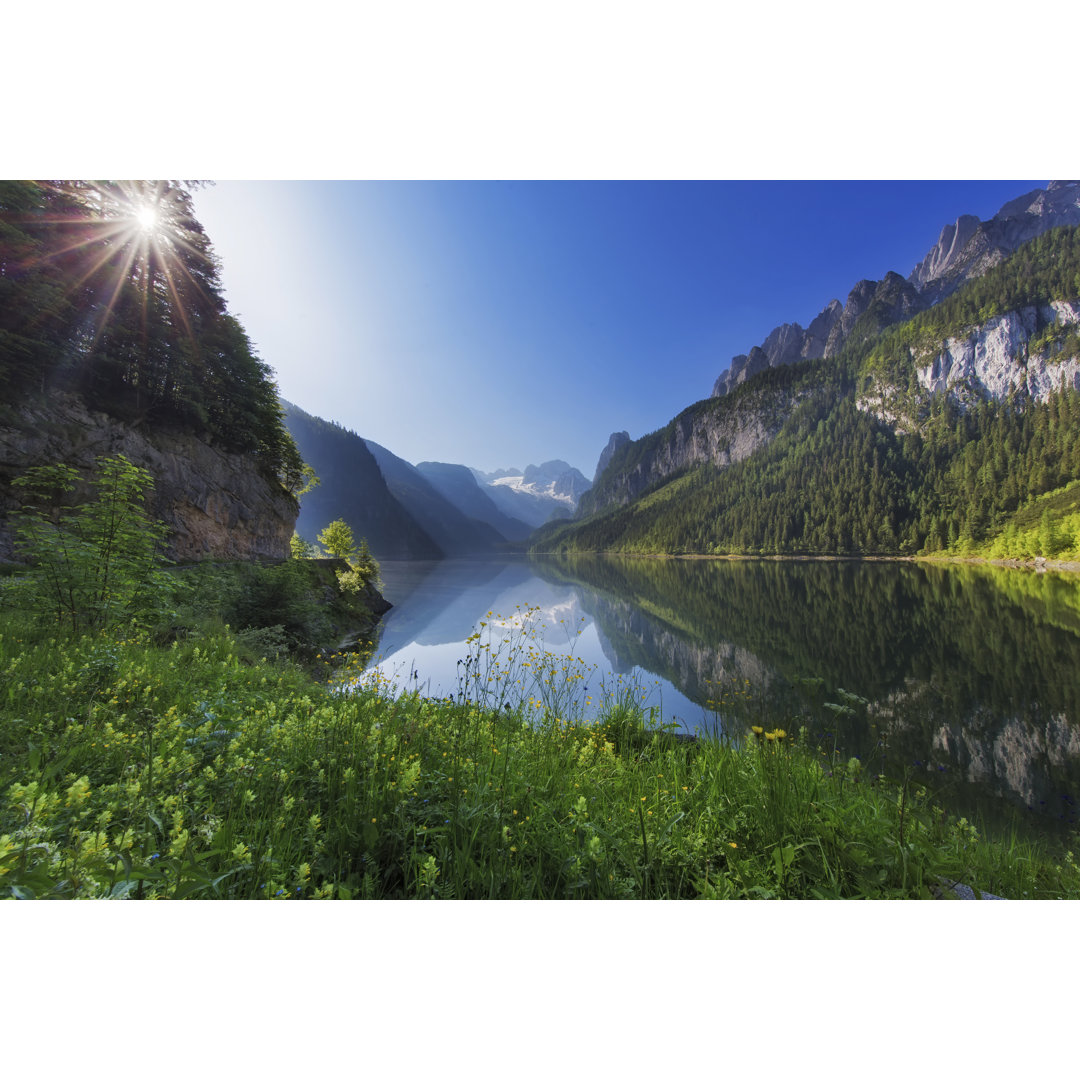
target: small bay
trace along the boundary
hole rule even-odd
[[[505,641],[526,621],[540,644],[574,673],[578,703],[586,714],[631,686],[662,721],[690,734],[744,737],[754,725],[781,728],[813,745],[827,771],[835,759],[860,758],[867,778],[880,774],[933,788],[949,811],[1047,836],[1075,831],[1080,793],[1080,577],[971,565],[876,561],[694,560],[599,556],[505,558],[383,563],[383,592],[395,606],[384,619],[372,664],[382,677],[434,697],[454,696],[460,689],[471,636],[479,629]]]

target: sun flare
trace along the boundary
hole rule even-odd
[[[146,204],[135,211],[134,218],[140,230],[148,233],[154,231],[158,224],[159,219],[158,214],[155,208]]]

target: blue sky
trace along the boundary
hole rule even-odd
[[[310,412],[337,421],[410,461],[440,460],[493,469],[563,458],[590,476],[611,431],[626,429],[635,438],[662,426],[684,407],[708,395],[717,375],[782,321],[807,323],[834,297],[842,302],[859,278],[878,279],[891,269],[906,276],[938,238],[941,227],[966,212],[990,218],[1004,202],[1045,181],[509,182],[225,182],[197,193],[196,209],[222,261],[226,298],[278,380],[283,395]]]

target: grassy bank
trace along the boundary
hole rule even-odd
[[[649,728],[632,689],[609,699],[601,723],[574,723],[574,676],[544,670],[532,689],[509,701],[537,653],[476,635],[456,699],[437,701],[371,684],[346,694],[286,661],[267,658],[223,626],[163,646],[137,634],[62,635],[34,630],[7,613],[0,638],[0,897],[436,898],[916,897],[933,895],[942,878],[1010,897],[1080,897],[1080,875],[1070,853],[1059,858],[1028,844],[987,840],[967,820],[949,820],[915,785],[899,791],[863,774],[859,762],[831,760],[801,745],[796,733],[760,732],[744,744],[684,743]]]

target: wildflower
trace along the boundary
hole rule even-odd
[[[781,740],[785,738],[787,734],[784,729],[777,728],[772,733],[776,739]]]
[[[738,846],[736,842],[732,841],[728,842],[728,846],[733,849],[737,849]]]

